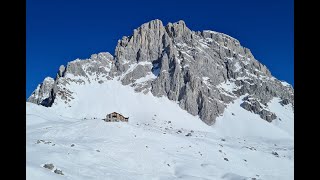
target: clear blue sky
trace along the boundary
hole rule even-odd
[[[119,1],[95,0],[27,0],[26,28],[27,32],[26,37],[27,79],[26,96],[28,97],[36,87],[47,76],[55,77],[59,66],[77,58],[88,58],[91,54],[101,52],[109,52],[113,54],[118,39],[125,35],[131,35],[134,29],[146,22],[155,19],[160,19],[165,24],[183,19],[191,30],[212,30],[225,33],[239,40],[242,45],[249,48],[257,59],[268,67],[273,75],[279,79],[294,84],[294,53],[293,0],[237,0],[231,1],[217,0],[198,0],[194,1],[182,0],[123,0]]]

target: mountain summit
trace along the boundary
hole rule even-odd
[[[61,65],[54,79],[47,76],[26,101],[48,107],[67,109],[77,108],[81,104],[93,109],[100,108],[98,104],[86,104],[87,99],[79,99],[85,85],[92,84],[102,84],[112,81],[118,81],[124,86],[130,86],[138,93],[151,94],[156,97],[164,97],[177,103],[184,110],[195,116],[199,116],[202,121],[209,125],[214,124],[217,117],[223,114],[227,106],[239,98],[243,98],[240,106],[246,110],[259,115],[261,119],[271,122],[279,117],[268,107],[268,103],[275,98],[279,99],[278,103],[282,106],[291,104],[293,111],[294,103],[294,90],[292,86],[273,77],[267,67],[256,60],[250,50],[242,46],[239,41],[225,34],[209,30],[197,31],[190,30],[182,20],[165,25],[157,19],[146,23],[134,30],[132,36],[124,36],[118,42],[113,55],[107,52],[93,54],[90,58],[82,60],[78,59],[70,62],[65,66]],[[101,89],[100,93],[108,93],[116,89],[103,89],[103,86],[94,86]],[[113,103],[122,103],[125,107],[125,102],[109,102]],[[100,101],[109,101],[107,98]],[[86,116],[82,114],[78,116]]]

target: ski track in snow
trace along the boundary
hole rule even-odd
[[[262,120],[258,115],[249,112],[240,107],[242,97],[229,104],[225,110],[223,116],[218,117],[214,126],[207,126],[196,116],[191,115],[180,108],[178,104],[165,98],[158,98],[148,94],[137,93],[129,86],[123,86],[118,81],[112,80],[102,84],[94,83],[83,86],[71,83],[67,89],[77,92],[75,99],[70,102],[71,107],[58,105],[48,108],[29,103],[27,103],[27,159],[26,163],[27,179],[33,180],[42,179],[50,180],[55,179],[117,179],[121,180],[134,179],[143,180],[186,179],[193,180],[222,179],[235,180],[256,178],[261,179],[280,180],[293,179],[294,154],[293,143],[293,115],[291,106],[281,106],[278,99],[274,98],[269,104],[269,109],[279,117],[271,123]],[[124,115],[130,117],[128,123],[120,122],[107,123],[101,120],[108,113],[115,111]],[[65,174],[59,175],[48,169],[41,167],[47,163],[51,163]],[[271,153],[278,152],[278,158]],[[192,136],[185,136],[190,132]],[[39,144],[37,140],[43,140]]]

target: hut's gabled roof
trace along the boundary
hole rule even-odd
[[[110,113],[111,114],[117,114],[124,117],[122,114],[115,112],[114,112]],[[108,115],[109,115],[109,114],[108,114]]]

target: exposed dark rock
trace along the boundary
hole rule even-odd
[[[279,157],[279,154],[276,152],[274,151],[271,153],[277,157]]]
[[[43,167],[48,169],[53,170],[54,166],[53,164],[44,164],[44,166]]]
[[[64,175],[62,171],[57,169],[56,170],[55,168],[54,173],[62,175]]]
[[[282,106],[287,105],[290,103],[288,99],[284,99],[280,101],[280,103]]]
[[[259,115],[261,118],[269,122],[273,122],[271,121],[277,118],[277,116],[275,114],[275,113],[269,111],[263,108],[259,101],[251,97],[248,96],[243,99],[245,101],[239,105],[241,106],[241,107],[249,111]]]

